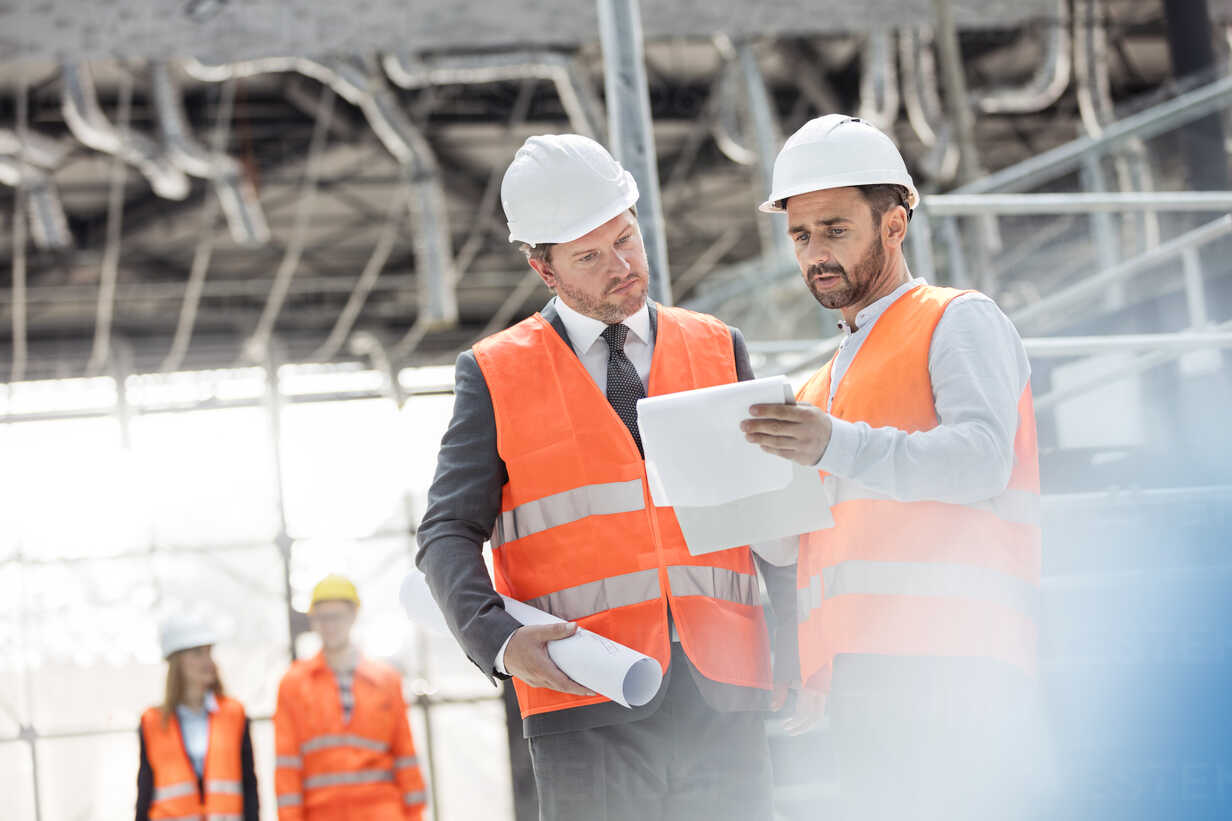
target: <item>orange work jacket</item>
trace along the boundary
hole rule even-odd
[[[294,662],[280,683],[274,722],[276,750],[275,782],[279,821],[419,821],[426,805],[426,791],[411,735],[399,674],[390,666],[366,659],[359,661],[353,676],[354,705],[349,723],[344,723],[341,702],[335,676],[321,653],[311,659]]]
[[[694,557],[689,553],[672,509],[654,506],[648,488],[645,465],[632,436],[572,349],[540,314],[534,316],[473,346],[493,401],[499,454],[507,469],[500,514],[492,538],[496,590],[655,658],[666,671],[670,661],[669,604],[684,651],[703,675],[719,682],[768,690],[770,683],[768,640],[754,564],[747,546]],[[661,306],[647,392],[652,396],[734,382],[737,378],[730,329],[713,317]],[[523,717],[607,701],[603,696],[580,697],[514,681]]]
[[[987,658],[1009,663],[1032,675],[1036,673],[1040,558],[1039,479],[1035,421],[1029,382],[1019,398],[1013,469],[1007,488],[994,498],[963,505],[929,501],[901,502],[867,490],[856,482],[821,473],[833,497],[834,527],[802,536],[798,568],[799,639],[802,677],[813,687],[827,691],[837,654],[864,654]],[[837,418],[914,432],[938,426],[928,365],[932,334],[950,301],[964,292],[923,285],[907,292],[884,311],[857,353],[836,392],[830,411]],[[799,391],[798,400],[826,409],[831,385],[831,360]]]
[[[178,719],[174,714],[165,721],[161,708],[152,707],[142,714],[141,725],[147,757],[153,776],[153,791],[149,812],[149,819],[175,819],[179,821],[243,821],[243,792],[241,754],[245,723],[245,714],[242,705],[234,699],[218,697],[216,710],[209,717],[208,746],[203,769],[204,797],[199,793],[196,773],[185,750]]]

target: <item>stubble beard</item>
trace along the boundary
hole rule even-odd
[[[841,309],[857,303],[865,298],[874,286],[884,265],[885,254],[880,242],[874,239],[870,248],[855,266],[851,275],[841,265],[833,264],[823,265],[819,264],[811,265],[806,271],[806,285],[820,305],[828,309]],[[843,287],[820,290],[814,281],[814,277],[823,273],[840,275],[844,283]]]
[[[580,313],[608,324],[616,324],[640,310],[646,299],[647,293],[647,282],[643,279],[632,289],[615,302],[608,302],[601,298],[597,299],[566,285],[559,278],[556,283],[556,292],[565,298],[569,305]]]

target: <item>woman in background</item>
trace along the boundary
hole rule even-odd
[[[164,702],[142,714],[140,730],[140,759],[136,821],[159,819],[217,819],[258,821],[258,797],[248,719],[240,702],[226,697],[210,651],[217,638],[209,626],[180,616],[166,621],[161,632],[161,648],[168,665]]]

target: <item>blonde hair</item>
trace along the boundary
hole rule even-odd
[[[182,703],[186,688],[182,666],[185,650],[174,652],[168,659],[168,666],[165,684],[164,700],[161,706],[161,710],[164,726],[175,712],[176,706]],[[214,681],[209,690],[218,698],[222,698],[225,694],[217,664],[215,664]]]

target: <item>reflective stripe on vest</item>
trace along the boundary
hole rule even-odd
[[[844,595],[870,595],[954,597],[1002,604],[1019,612],[1033,621],[1039,621],[1039,592],[1034,584],[997,571],[973,566],[935,562],[887,562],[850,560],[822,570],[822,576],[811,575],[808,586],[798,589],[798,615],[801,622],[806,621],[813,610],[820,609],[823,601]]]
[[[416,756],[410,756],[408,757],[399,757],[394,759],[394,769],[400,769],[414,767],[418,766],[418,761]]]
[[[958,506],[992,513],[1004,521],[1019,524],[1038,526],[1041,520],[1040,494],[1030,491],[1010,488],[994,498],[972,503],[965,503]],[[832,475],[827,475],[823,483],[826,493],[834,500],[832,504],[860,500],[879,500],[898,501],[888,494],[876,492],[852,482],[843,481]]]
[[[302,758],[298,756],[276,756],[276,768],[286,768],[297,769],[302,768]]]
[[[198,791],[197,785],[192,782],[181,782],[173,784],[155,788],[152,795],[152,801],[157,802],[181,797],[189,795],[197,795]]]
[[[657,568],[643,570],[598,580],[530,599],[526,603],[568,621],[579,619],[608,610],[655,600],[661,596]],[[709,566],[678,565],[666,568],[672,593],[676,596],[704,596],[754,607],[760,600],[758,584],[755,576]]]
[[[207,793],[213,793],[243,795],[242,783],[238,781],[224,780],[206,780],[205,787]]]
[[[703,596],[748,606],[757,606],[760,602],[760,594],[756,576],[710,566],[680,565],[666,568],[673,596]]]
[[[643,488],[640,480],[585,485],[528,502],[501,513],[491,538],[491,546],[495,549],[508,542],[579,520],[591,515],[617,514],[642,510],[644,506]]]
[[[243,815],[236,813],[211,813],[206,816],[206,821],[243,821]]]
[[[528,600],[526,603],[568,621],[579,619],[603,611],[658,599],[661,595],[659,586],[657,569],[651,568],[578,585]]]
[[[388,770],[377,770],[373,769],[319,774],[304,779],[303,783],[304,789],[314,789],[333,786],[393,782],[393,773]]]
[[[426,792],[422,791],[413,792],[405,793],[403,797],[404,803],[411,806],[426,803]]]
[[[353,734],[319,735],[301,744],[301,753],[305,755],[324,749],[340,747],[353,747],[381,753],[388,751],[388,744]]]
[[[302,795],[298,793],[289,793],[287,794],[279,795],[277,798],[277,807],[300,806],[302,803]]]

